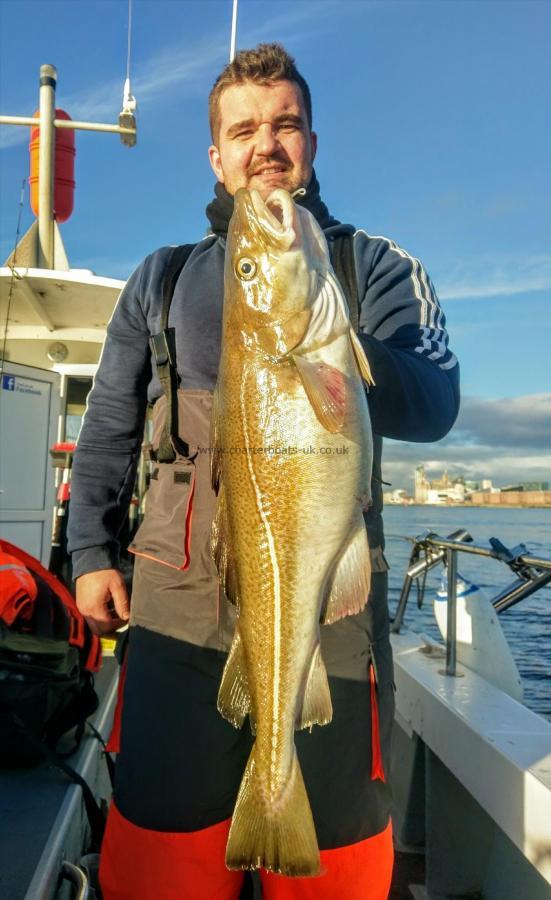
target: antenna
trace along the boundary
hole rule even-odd
[[[237,16],[237,12],[238,0],[233,0],[232,23],[231,33],[230,54],[230,63],[232,62],[235,56],[236,44]]]
[[[0,124],[40,127],[39,169],[38,240],[36,244],[39,268],[54,269],[56,233],[54,226],[54,180],[55,132],[56,128],[117,133],[128,146],[133,146],[136,142],[135,116],[132,109],[122,110],[116,125],[78,121],[67,118],[55,118],[55,97],[57,81],[57,69],[51,64],[40,66],[40,118],[32,117],[0,115]]]
[[[119,126],[128,129],[133,130],[134,133],[121,133],[121,142],[127,146],[134,146],[136,142],[136,119],[135,115],[137,104],[135,97],[131,94],[130,70],[131,48],[132,8],[132,0],[128,0],[128,18],[127,41],[127,56],[126,77],[123,92],[123,100],[122,109],[118,118]]]

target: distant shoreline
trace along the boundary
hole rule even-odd
[[[462,503],[427,503],[405,502],[394,502],[385,500],[384,505],[386,506],[407,507],[426,508],[424,507],[454,509],[483,509],[500,510],[523,509],[551,509],[551,504],[484,504]]]

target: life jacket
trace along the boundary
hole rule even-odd
[[[93,686],[93,672],[98,670],[101,660],[101,645],[98,637],[92,634],[68,589],[34,557],[5,540],[0,540],[0,734],[0,766],[26,766],[38,764],[44,757],[39,748],[40,741],[54,752],[61,737],[76,726],[76,744],[80,743],[86,718],[97,709],[98,699]]]
[[[17,619],[22,623],[31,619],[38,590],[36,582],[27,568],[17,557],[3,550],[0,550],[0,618],[8,627],[12,626]]]

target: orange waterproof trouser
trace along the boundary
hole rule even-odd
[[[243,881],[243,872],[229,871],[224,864],[225,849],[230,823],[230,819],[200,831],[181,833],[153,831],[135,826],[121,815],[112,803],[101,853],[100,879],[104,900],[238,900]],[[390,822],[384,831],[372,837],[346,847],[321,851],[322,876],[314,878],[290,878],[261,871],[263,900],[387,900],[390,890],[393,862],[392,831]]]

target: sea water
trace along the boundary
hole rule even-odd
[[[385,555],[390,566],[389,579],[389,598],[391,617],[395,611],[413,544],[403,538],[417,536],[430,529],[443,538],[459,528],[467,529],[476,545],[488,546],[489,537],[497,538],[510,549],[523,542],[530,554],[551,560],[551,508],[533,509],[522,508],[496,509],[468,507],[403,506],[386,505],[384,513],[386,541]],[[499,615],[499,619],[510,646],[523,682],[525,703],[530,709],[551,720],[551,583]],[[491,598],[516,578],[506,565],[493,560],[466,554],[458,554],[458,571],[476,584]],[[438,566],[427,574],[423,607],[417,607],[417,590],[414,582],[409,597],[405,623],[414,630],[423,632],[438,641],[442,641],[432,610],[434,595],[440,584],[442,567]]]

